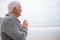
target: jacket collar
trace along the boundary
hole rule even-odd
[[[6,13],[6,16],[10,16],[14,18],[15,19],[20,23],[20,22],[12,13],[8,13],[7,15]]]

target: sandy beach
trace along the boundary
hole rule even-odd
[[[29,28],[27,39],[28,40],[60,40],[60,27],[33,27]]]

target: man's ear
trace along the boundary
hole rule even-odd
[[[16,12],[17,10],[16,6],[15,8],[14,6],[13,11]]]

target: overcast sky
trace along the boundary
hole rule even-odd
[[[29,25],[58,25],[59,27],[60,23],[60,0],[16,0],[19,1],[21,3],[22,7],[22,15],[23,16],[19,17],[19,20],[23,21],[21,20],[26,19],[27,19],[29,23]],[[7,7],[9,2],[14,1],[12,0],[0,0],[0,17],[4,17],[5,14],[9,12],[8,11]]]

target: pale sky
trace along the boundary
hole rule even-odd
[[[59,26],[60,24],[60,0],[16,0],[19,1],[21,3],[22,7],[22,16],[18,18],[20,19],[18,20],[22,20],[21,21],[25,19],[27,19],[29,23],[29,26],[34,25],[34,26],[37,25],[37,26],[42,25],[54,25],[55,27],[55,25]],[[0,0],[0,17],[4,17],[5,14],[8,13],[7,7],[9,2],[13,1],[14,0]]]

